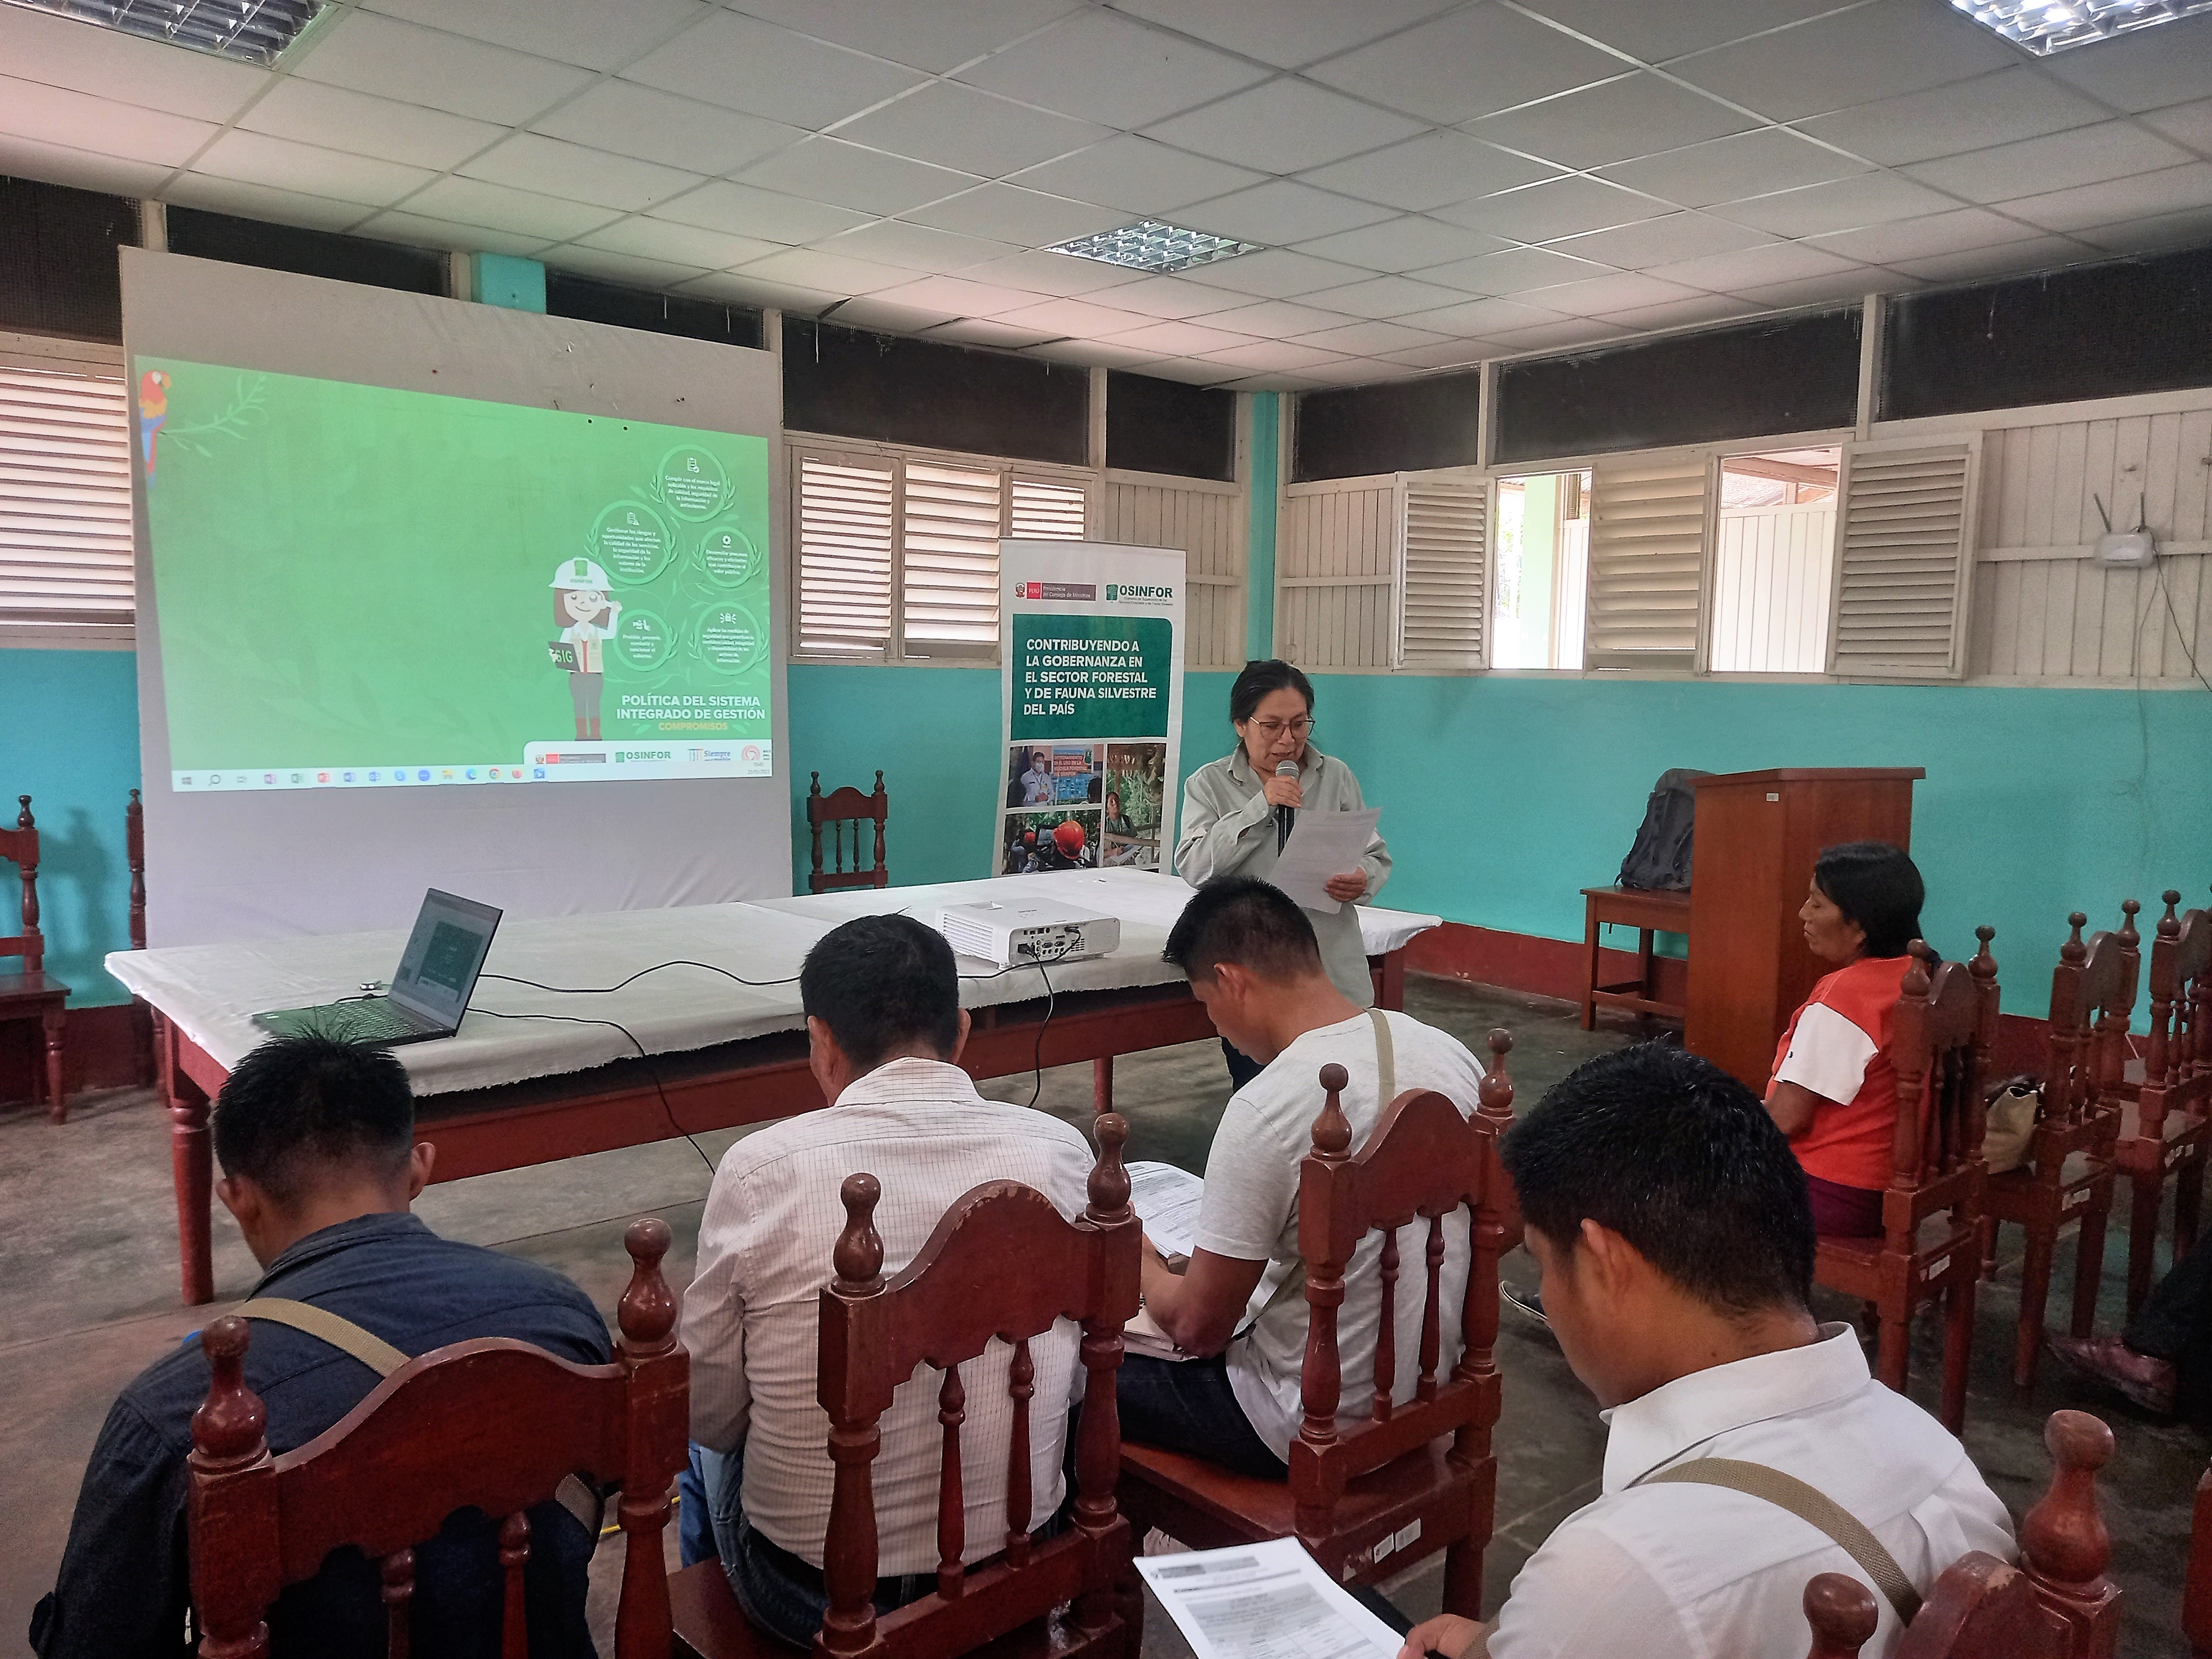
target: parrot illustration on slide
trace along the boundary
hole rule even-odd
[[[170,379],[164,371],[149,368],[140,379],[139,409],[146,477],[150,481],[155,474],[156,444],[159,431],[167,416],[167,391]]]

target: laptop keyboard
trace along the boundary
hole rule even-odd
[[[397,1037],[415,1035],[422,1029],[422,1025],[386,999],[343,1007],[346,1035],[356,1040]]]

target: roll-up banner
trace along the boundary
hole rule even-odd
[[[1183,687],[1185,554],[1180,550],[1094,543],[1008,540],[1000,543],[1003,698],[1001,803],[990,872],[995,875],[1099,867],[1164,870],[1172,864]]]

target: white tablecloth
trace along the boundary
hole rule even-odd
[[[496,1018],[493,1012],[606,1019],[625,1028],[649,1054],[681,1052],[804,1025],[795,979],[806,950],[833,927],[859,915],[904,911],[932,924],[945,904],[1048,897],[1120,919],[1121,945],[1110,956],[1051,967],[1050,988],[1061,993],[1147,986],[1180,979],[1159,953],[1191,890],[1178,878],[1152,872],[1114,870],[1052,873],[754,902],[502,922],[469,1010],[453,1038],[396,1048],[419,1095],[440,1094],[586,1070],[637,1053],[616,1026]],[[392,975],[406,939],[402,930],[111,953],[107,969],[227,1069],[264,1037],[250,1020],[256,1012],[333,1001]],[[962,1001],[970,1008],[1030,1000],[1044,994],[1043,969],[994,972],[988,964],[963,957]],[[1363,937],[1370,955],[1399,948],[1440,918],[1361,906]],[[666,967],[608,995],[561,994],[510,983],[496,974],[562,987],[610,987],[642,969],[679,959],[712,964],[754,985],[700,967]]]

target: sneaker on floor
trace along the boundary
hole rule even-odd
[[[1548,1319],[1544,1311],[1539,1291],[1533,1290],[1522,1291],[1501,1282],[1500,1291],[1502,1300],[1548,1328]]]
[[[2136,1352],[2115,1336],[2081,1338],[2047,1333],[2045,1342],[2053,1356],[2071,1370],[2112,1389],[2143,1410],[2163,1417],[2174,1414],[2177,1376],[2173,1364]]]

